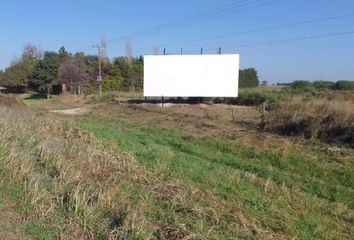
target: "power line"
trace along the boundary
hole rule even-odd
[[[223,16],[237,12],[240,12],[249,9],[268,4],[278,0],[243,0],[233,3],[229,4],[216,8],[201,12],[197,14],[172,21],[168,23],[163,24],[140,31],[135,32],[130,34],[107,40],[107,42],[111,42],[120,40],[136,38],[150,35],[172,30],[175,29],[184,27],[193,24],[206,21]],[[77,50],[78,51],[92,47],[88,45]]]
[[[256,29],[245,31],[227,34],[219,35],[211,37],[193,40],[183,42],[179,43],[175,43],[167,45],[168,46],[186,44],[190,43],[206,41],[211,40],[220,39],[238,35],[242,35],[251,33],[255,33],[260,32],[272,30],[284,28],[308,24],[321,22],[328,21],[336,20],[349,17],[354,17],[354,13],[343,15],[315,19],[304,21],[286,24],[277,25],[263,28]]]
[[[354,29],[353,31],[349,31],[332,33],[322,34],[306,36],[302,37],[285,39],[269,41],[253,43],[245,44],[234,45],[234,46],[223,47],[223,49],[233,49],[237,48],[254,46],[263,45],[268,45],[278,43],[282,43],[298,41],[305,40],[321,38],[337,36],[344,35],[350,35],[354,34]]]
[[[180,28],[193,24],[208,21],[208,20],[228,15],[234,13],[239,12],[256,7],[258,7],[275,1],[277,0],[262,1],[264,2],[260,1],[256,0],[256,1],[244,4],[239,6],[241,8],[233,9],[227,9],[216,14],[215,13],[210,16],[204,16],[204,17],[193,20],[187,21],[183,23],[177,24],[172,24],[171,26],[159,29],[153,30],[150,31],[145,33],[144,35],[148,35],[155,34],[168,31],[175,29]],[[138,36],[134,37],[137,38],[137,37]]]
[[[239,4],[244,4],[242,3],[246,2],[250,0],[244,0],[229,4],[220,7],[209,10],[190,16],[181,18],[174,21],[159,25],[139,32],[135,32],[125,36],[122,36],[122,38],[132,37],[133,36],[152,31],[154,31],[168,27],[170,27],[174,25],[184,23],[187,21],[195,20],[196,19],[220,12],[234,8],[239,6]]]
[[[173,46],[187,44],[191,43],[200,42],[217,39],[220,39],[238,35],[243,35],[247,34],[260,32],[272,30],[284,28],[296,26],[309,24],[336,20],[350,17],[354,17],[354,13],[349,13],[351,14],[340,15],[315,19],[308,20],[297,22],[285,24],[278,25],[267,27],[250,30],[239,32],[214,36],[210,37],[192,40],[176,43],[162,45],[165,47],[169,46]],[[153,48],[150,46],[148,47],[144,47],[137,49],[139,50],[143,50]]]
[[[309,40],[321,38],[332,37],[346,35],[354,35],[354,30],[350,31],[348,31],[332,33],[321,34],[306,36],[301,37],[284,39],[269,41],[252,43],[248,43],[231,46],[222,47],[223,50],[227,49],[231,49],[232,50],[237,48],[248,47],[256,46],[261,45],[268,45],[280,43],[294,42],[297,41]],[[216,53],[217,52],[219,48],[211,49],[206,49],[206,51],[203,47],[204,52]],[[197,52],[198,50],[194,51],[184,51],[185,54],[192,54]]]
[[[114,41],[125,39],[135,38],[144,36],[163,32],[187,26],[193,24],[206,21],[212,19],[227,15],[233,13],[268,4],[278,0],[243,0],[238,2],[230,4],[214,9],[203,12],[198,14],[183,18],[164,24],[144,30],[109,40],[109,42]]]
[[[206,16],[224,11],[228,9],[232,9],[239,6],[239,4],[243,4],[246,2],[261,1],[259,0],[240,0],[242,1],[235,2],[230,4],[224,5],[220,7],[201,12],[194,15],[185,17],[163,24],[152,27],[141,31],[137,31],[129,34],[120,36],[109,40],[106,42],[111,42],[120,40],[131,39],[131,38],[150,33],[154,31],[160,31],[165,28],[167,28],[188,22],[188,21],[195,20],[195,18],[205,17]],[[86,46],[79,49],[78,50],[86,49],[91,47],[91,44]]]

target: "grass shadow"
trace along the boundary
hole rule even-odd
[[[44,99],[47,97],[42,94],[37,93],[33,93],[31,94],[30,94],[22,99],[27,100],[37,100]]]

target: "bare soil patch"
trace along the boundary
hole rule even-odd
[[[89,108],[85,107],[80,108],[67,109],[61,110],[50,110],[50,112],[55,113],[67,115],[80,115],[88,113],[90,111]]]

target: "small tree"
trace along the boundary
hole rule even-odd
[[[240,88],[244,88],[257,87],[259,84],[258,74],[255,68],[249,68],[241,70],[240,69],[239,76],[239,86]]]
[[[128,62],[125,57],[119,57],[115,59],[114,58],[113,65],[114,65],[118,68],[120,73],[124,80],[123,79],[123,83],[122,87],[124,90],[128,90],[132,87],[131,86],[132,68],[130,66],[128,63]]]
[[[57,78],[59,63],[59,56],[57,53],[53,52],[45,52],[44,57],[42,60],[38,61],[29,77],[29,87],[32,89],[41,93],[46,93],[47,99],[50,97],[50,93],[52,90],[53,85],[57,85]]]
[[[42,52],[39,47],[36,46],[31,43],[27,43],[24,47],[23,49],[22,56],[22,60],[26,60],[35,62],[36,61],[42,59],[43,55]]]
[[[62,63],[59,68],[58,73],[59,82],[66,85],[68,90],[72,93],[77,93],[78,91],[79,85],[81,89],[83,92],[88,85],[89,81],[84,61],[80,58],[76,57],[68,60]]]
[[[143,86],[143,65],[139,63],[135,63],[133,66],[132,73],[132,77],[131,75],[132,80],[131,81],[133,85],[134,89],[135,90],[139,91],[142,90]]]
[[[4,74],[3,70],[0,70],[0,84],[1,84],[3,80],[3,76]]]
[[[66,50],[64,46],[63,46],[58,50],[58,54],[60,62],[61,63],[65,62],[70,56],[70,55]]]

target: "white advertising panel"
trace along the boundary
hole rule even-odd
[[[221,54],[219,55],[150,55],[144,56],[144,96],[158,97],[238,97],[239,54]]]

